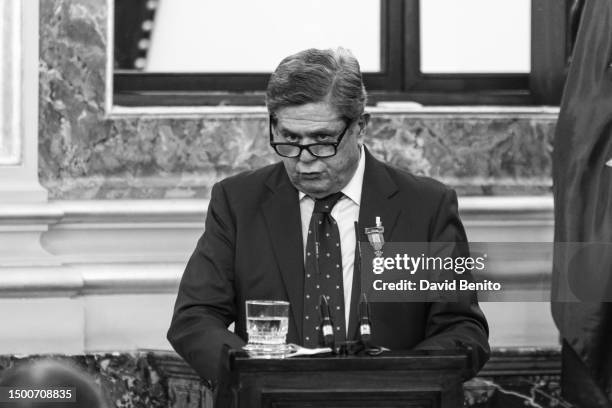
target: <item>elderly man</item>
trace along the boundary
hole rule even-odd
[[[376,215],[386,219],[384,240],[400,242],[466,242],[465,232],[458,216],[456,192],[433,180],[412,175],[387,165],[374,158],[362,144],[369,117],[364,111],[366,95],[358,62],[346,49],[324,50],[309,49],[284,59],[270,78],[266,96],[270,119],[270,144],[281,159],[279,163],[224,179],[213,187],[204,232],[187,266],[181,282],[168,338],[175,349],[203,378],[215,379],[220,351],[224,344],[237,348],[244,346],[246,338],[245,301],[251,299],[287,300],[291,305],[288,342],[315,347],[318,318],[317,299],[322,294],[331,298],[336,339],[356,339],[360,290],[356,254],[357,240],[367,241],[362,226],[373,225]],[[488,358],[488,326],[473,294],[454,302],[421,303],[381,302],[371,304],[372,343],[395,350],[426,349],[450,349],[461,345],[473,348],[478,370]],[[319,233],[330,239],[324,252],[325,273],[315,273],[319,243],[313,237]],[[235,322],[234,334],[226,328]]]

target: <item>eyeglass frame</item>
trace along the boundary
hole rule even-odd
[[[273,142],[273,133],[272,129],[273,125],[277,120],[273,115],[269,115],[269,131],[270,145],[277,154],[282,157],[293,158],[297,158],[301,156],[303,150],[307,150],[313,157],[325,159],[337,155],[338,147],[346,133],[353,123],[354,122],[346,117],[342,118],[346,125],[343,131],[340,133],[335,142],[322,142],[306,144],[302,144],[291,142]],[[334,148],[334,154],[327,156],[320,156],[313,153],[309,148],[316,145],[331,146]],[[285,145],[297,147],[300,149],[297,155],[293,156],[286,156],[279,153],[277,149],[277,145]]]

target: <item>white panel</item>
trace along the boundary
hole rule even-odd
[[[0,174],[0,203],[46,202],[48,192],[40,186],[38,179],[38,130],[39,42],[39,1],[4,0],[0,2]]]
[[[0,355],[13,354],[35,354],[54,353],[81,354],[84,350],[84,319],[82,299],[52,298],[39,298],[37,299],[0,299]]]
[[[20,143],[21,133],[20,124],[21,90],[21,35],[21,5],[19,1],[7,0],[0,3],[0,59],[0,89],[2,93],[0,100],[0,165],[15,165],[20,163],[21,159]]]
[[[86,313],[85,347],[87,352],[94,352],[145,349],[158,349],[167,350],[172,348],[166,339],[166,333],[169,327],[176,295],[158,294],[148,295],[127,295],[89,296],[84,298]]]
[[[530,73],[531,11],[531,0],[420,0],[421,71],[426,73]]]
[[[552,318],[549,302],[481,302],[480,305],[488,321],[490,332],[489,342],[492,348],[519,347],[541,347],[552,348],[559,347],[559,333]]]
[[[293,0],[179,0],[161,0],[156,15],[146,71],[162,72],[271,72],[284,57],[307,48],[334,48],[342,46],[351,50],[359,60],[363,71],[380,71],[380,0],[360,0],[357,5],[353,0],[311,0],[307,1]]]

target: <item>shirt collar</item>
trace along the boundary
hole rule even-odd
[[[364,175],[365,167],[365,150],[363,144],[360,147],[360,157],[359,161],[358,166],[350,181],[347,184],[341,191],[343,194],[353,201],[356,205],[360,206],[362,188],[363,184]],[[307,195],[299,190],[299,199],[300,201]]]

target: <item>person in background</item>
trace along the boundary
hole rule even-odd
[[[582,12],[555,133],[553,156],[553,186],[555,217],[555,251],[552,280],[552,315],[562,338],[562,396],[571,403],[581,407],[612,407],[612,0],[578,0],[573,2],[574,8]]]
[[[9,401],[0,400],[0,408],[110,408],[104,398],[101,387],[85,372],[73,364],[64,361],[50,360],[40,360],[32,362],[27,362],[6,370],[0,377],[0,385],[6,398],[9,389],[18,390],[36,390],[71,389],[72,400],[64,393],[65,400],[59,399],[44,401],[48,398],[40,398],[36,400],[32,398],[16,398]]]

